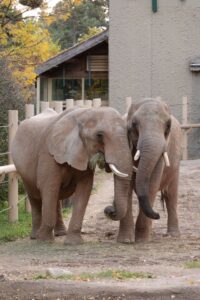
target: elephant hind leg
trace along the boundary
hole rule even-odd
[[[57,236],[61,236],[66,235],[67,232],[65,227],[62,215],[62,205],[60,200],[59,199],[57,206],[57,219],[56,224],[54,230],[54,235]]]
[[[83,219],[88,201],[91,193],[93,182],[93,173],[90,171],[88,171],[84,178],[81,179],[77,184],[75,192],[73,199],[73,209],[71,218],[65,239],[64,244],[67,245],[73,245],[82,244],[83,240],[81,236],[81,231]]]
[[[36,235],[38,230],[39,230],[41,223],[41,217],[42,211],[41,213],[42,207],[42,202],[39,196],[37,197],[34,195],[36,194],[34,190],[34,193],[24,181],[25,188],[30,202],[31,207],[32,221],[32,230],[30,236],[31,239],[36,239]]]

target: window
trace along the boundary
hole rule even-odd
[[[82,92],[81,85],[81,79],[53,79],[52,82],[52,100],[60,100],[73,99],[78,100],[76,99],[81,99],[81,90]]]
[[[87,71],[97,72],[108,71],[108,55],[91,55],[87,56]]]
[[[90,100],[94,98],[100,98],[103,100],[108,100],[108,79],[94,79],[88,80],[90,79],[86,79],[85,82],[85,99],[90,99]]]

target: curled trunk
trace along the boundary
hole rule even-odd
[[[127,210],[127,204],[128,194],[130,186],[130,180],[120,178],[115,175],[114,178],[114,199],[113,206],[107,206],[104,211],[105,215],[109,217],[110,219],[115,220],[115,221],[120,220],[125,217]]]

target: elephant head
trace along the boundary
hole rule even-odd
[[[103,154],[106,164],[106,168],[114,172],[115,192],[115,207],[108,207],[106,210],[106,214],[114,220],[119,220],[125,216],[127,208],[127,197],[132,171],[132,157],[128,143],[126,126],[125,122],[117,111],[111,108],[106,107],[95,109],[96,108],[89,109],[79,108],[68,113],[64,113],[60,115],[54,125],[51,126],[48,139],[47,138],[49,152],[53,155],[58,164],[62,164],[66,163],[70,166],[78,170],[83,171],[87,169],[89,163],[93,156],[99,153]]]
[[[135,188],[141,209],[147,217],[154,219],[159,219],[159,214],[153,211],[149,199],[149,191],[154,183],[154,179],[151,178],[157,178],[158,181],[161,177],[158,173],[162,172],[165,161],[166,166],[169,166],[169,161],[167,153],[167,146],[170,133],[171,123],[171,118],[168,106],[162,101],[154,99],[147,99],[132,105],[129,110],[127,118],[128,134],[129,144],[131,149],[135,167],[137,168],[135,183]]]

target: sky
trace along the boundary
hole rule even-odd
[[[48,4],[49,10],[50,12],[52,8],[60,1],[62,0],[46,0],[47,5]],[[36,9],[32,10],[28,12],[25,13],[24,16],[37,16],[40,10],[41,9]],[[24,8],[24,6],[19,5],[18,7],[20,8]]]

